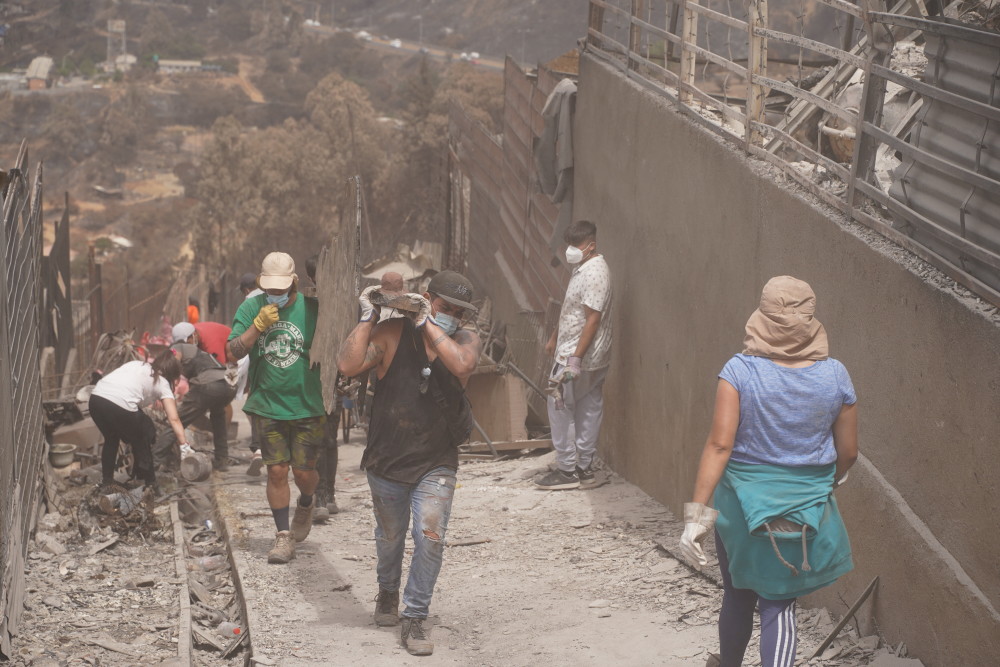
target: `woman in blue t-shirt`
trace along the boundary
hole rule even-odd
[[[714,526],[725,595],[719,621],[721,656],[710,659],[709,664],[739,667],[752,634],[754,607],[759,606],[761,621],[760,649],[762,666],[792,667],[796,656],[795,598],[828,585],[852,568],[849,540],[831,491],[844,480],[857,457],[857,399],[847,369],[829,356],[826,332],[815,316],[815,295],[807,283],[789,276],[773,277],[763,288],[759,306],[747,321],[743,352],[729,360],[719,375],[713,423],[701,457],[692,502],[684,504],[685,528],[680,551],[699,567],[708,563],[701,546]]]

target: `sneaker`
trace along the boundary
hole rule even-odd
[[[277,564],[284,564],[290,562],[295,556],[295,542],[292,537],[290,531],[279,531],[276,535],[274,546],[268,553],[268,563]]]
[[[250,463],[246,472],[247,475],[256,477],[260,476],[263,465],[262,457],[259,451],[254,452]]]
[[[305,541],[311,530],[313,516],[316,505],[315,495],[308,507],[303,507],[300,502],[296,502],[293,518],[291,524],[291,532],[297,542]]]
[[[374,620],[377,626],[383,627],[388,626],[394,626],[398,624],[400,620],[398,615],[399,595],[399,591],[388,591],[380,588],[377,596],[375,600],[376,604],[374,615]]]
[[[585,489],[594,488],[597,484],[597,482],[594,471],[589,465],[587,469],[576,468],[576,473],[580,483],[580,488]]]
[[[427,630],[424,626],[426,619],[414,618],[403,618],[401,630],[401,643],[411,655],[421,656],[432,655],[434,646],[430,640]]]
[[[213,459],[212,467],[214,471],[224,472],[229,469],[228,461],[228,457],[226,458],[217,458]]]
[[[562,470],[556,469],[539,478],[535,479],[534,483],[539,488],[553,490],[562,490],[575,489],[580,487],[580,481],[575,472],[563,472]]]
[[[327,507],[323,505],[316,505],[312,518],[312,522],[315,524],[325,523],[329,519],[331,514]]]
[[[332,497],[327,505],[327,509],[331,515],[336,514],[340,511],[335,499]]]

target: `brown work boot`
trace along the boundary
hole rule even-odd
[[[403,618],[401,629],[401,643],[411,655],[421,656],[432,655],[434,646],[433,642],[429,639],[428,628],[425,627],[426,619],[414,618]]]
[[[296,542],[304,541],[309,534],[311,530],[313,516],[316,504],[315,495],[307,508],[296,502],[295,509],[291,525],[291,533],[294,537]]]
[[[399,603],[399,591],[393,591],[391,592],[380,588],[376,600],[376,608],[374,614],[374,618],[376,625],[382,627],[399,625],[398,607]]]
[[[268,563],[277,564],[285,564],[290,562],[295,556],[295,542],[292,537],[290,531],[279,531],[276,535],[274,546],[268,553]]]

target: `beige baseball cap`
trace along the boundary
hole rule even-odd
[[[297,277],[293,258],[285,252],[272,252],[265,257],[262,262],[258,283],[261,289],[265,290],[272,289],[289,289]]]

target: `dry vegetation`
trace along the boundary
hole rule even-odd
[[[279,246],[304,260],[336,228],[346,177],[359,172],[364,179],[374,241],[367,254],[374,256],[401,242],[442,237],[448,101],[458,99],[489,126],[499,124],[503,87],[498,74],[481,72],[464,63],[445,64],[372,50],[350,33],[317,36],[303,32],[302,3],[280,1],[194,0],[184,3],[41,0],[12,26],[0,54],[0,70],[24,67],[38,54],[50,54],[56,62],[56,84],[48,92],[0,94],[0,151],[11,160],[21,139],[27,137],[32,156],[45,164],[46,201],[50,216],[63,208],[63,192],[70,193],[75,279],[86,278],[86,247],[105,235],[121,235],[136,243],[121,256],[141,291],[156,292],[188,258],[180,249],[194,248],[194,262],[207,265],[212,276],[224,270],[242,274],[264,250]],[[105,59],[108,19],[126,20],[129,50],[139,61],[129,73],[101,75],[95,65]],[[220,66],[217,74],[166,77],[156,73],[155,58],[196,58]],[[95,185],[119,195],[117,199],[100,195]],[[99,251],[121,252],[103,241]]]

